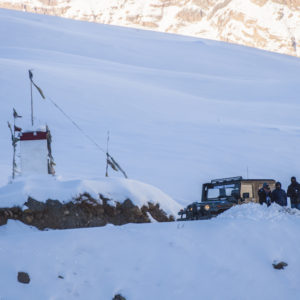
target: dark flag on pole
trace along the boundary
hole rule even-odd
[[[118,170],[118,169],[115,165],[111,160],[109,156],[107,154],[107,163],[113,170],[117,172]]]
[[[106,153],[107,157],[107,164],[115,171],[119,171],[123,174],[125,178],[128,178],[126,173],[125,172],[121,167],[109,153],[108,152]]]
[[[16,118],[20,118],[23,116],[18,115],[18,114],[14,108],[13,109],[13,116],[16,120]]]
[[[22,128],[18,127],[15,125],[14,126],[14,131],[21,132],[22,130]]]
[[[39,87],[34,83],[33,78],[33,72],[32,74],[31,70],[29,70],[29,77],[31,82],[35,87],[38,91],[43,99],[45,99],[44,93],[43,92],[40,87]]]

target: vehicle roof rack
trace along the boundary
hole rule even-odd
[[[219,183],[223,183],[228,182],[241,180],[243,179],[242,176],[235,176],[237,177],[232,177],[217,179],[211,180],[211,183],[214,184]]]

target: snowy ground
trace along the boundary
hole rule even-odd
[[[123,203],[126,199],[130,199],[134,204],[140,207],[144,205],[148,206],[148,202],[155,204],[159,203],[160,206],[168,216],[172,215],[177,219],[177,213],[182,207],[170,197],[158,189],[150,185],[133,180],[120,178],[104,178],[96,180],[75,180],[63,181],[49,175],[44,176],[31,176],[18,178],[11,183],[0,188],[0,207],[8,207],[18,206],[22,207],[27,200],[29,196],[39,201],[44,202],[49,199],[56,200],[63,202],[68,202],[73,199],[84,193],[88,193],[101,204],[103,204],[99,197],[99,193],[110,200],[108,205],[115,206],[116,202]]]
[[[300,59],[217,42],[80,22],[0,10],[0,166],[1,204],[12,203],[35,191],[37,198],[50,194],[66,196],[86,189],[97,194],[102,188],[123,197],[128,192],[139,201],[154,197],[168,199],[174,204],[170,197],[184,204],[200,199],[201,184],[211,178],[244,175],[248,167],[250,177],[280,179],[286,187],[291,175],[299,175],[300,126],[296,123],[300,112]],[[128,300],[177,299],[298,299],[300,292],[300,262],[298,250],[300,246],[300,218],[297,210],[290,214],[273,205],[269,208],[252,204],[232,208],[214,220],[202,221],[144,224],[43,232],[13,221],[0,228],[0,299],[10,300],[71,299],[111,299],[115,293],[122,293]],[[10,176],[12,151],[6,121],[10,119],[13,106],[29,122],[29,83],[26,71],[33,68],[36,81],[43,89],[49,100],[43,101],[35,93],[35,110],[39,123],[47,122],[53,134],[53,150],[60,181],[49,181],[46,187],[43,178],[32,181],[17,180],[13,185],[5,186]],[[104,180],[105,156],[51,105],[49,97],[59,104],[75,121],[105,149],[106,131],[111,131],[110,153],[119,161],[130,177],[130,181],[115,178]],[[32,279],[28,286],[17,282],[17,271],[27,271]],[[271,263],[275,260],[288,262],[286,270],[274,270]],[[139,182],[144,182],[159,187],[162,191]]]
[[[290,215],[280,211],[279,207],[274,205],[269,208],[253,204],[233,208],[216,219],[205,221],[163,223],[117,226],[109,226],[98,228],[41,232],[11,220],[7,225],[0,227],[0,298],[5,300],[66,299],[111,299],[117,293],[121,293],[127,300],[170,299],[174,300],[189,299],[250,299],[274,300],[279,299],[299,299],[300,289],[300,262],[298,250],[300,246],[299,232],[300,228],[300,215]],[[25,285],[17,282],[17,271],[27,271],[31,278],[30,285]],[[288,267],[283,270],[276,270],[271,266],[274,260],[288,262]]]
[[[0,10],[0,121],[0,185],[6,184],[10,175],[12,151],[6,120],[11,119],[12,106],[29,121],[30,107],[30,94],[27,70],[32,67],[36,81],[43,89],[45,94],[56,102],[89,134],[102,146],[106,148],[106,134],[109,129],[111,136],[110,150],[112,155],[120,162],[130,178],[154,185],[183,205],[200,199],[202,183],[213,178],[241,175],[246,176],[248,167],[250,178],[278,178],[286,188],[291,175],[299,176],[300,162],[297,158],[300,150],[300,127],[297,123],[300,112],[300,59],[228,44],[198,39],[67,20],[51,17]],[[64,180],[101,179],[105,172],[105,156],[53,107],[49,100],[43,101],[35,94],[35,111],[40,123],[47,122],[53,134],[53,149],[57,173]]]

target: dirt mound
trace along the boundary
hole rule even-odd
[[[27,209],[23,210],[19,207],[5,208],[0,208],[0,225],[6,224],[8,219],[19,220],[26,224],[34,226],[42,230],[46,228],[57,229],[63,229],[104,226],[107,224],[121,225],[129,223],[150,223],[150,216],[155,220],[159,222],[167,222],[174,221],[173,217],[168,215],[160,208],[159,204],[155,204],[149,203],[140,208],[132,203],[131,199],[126,199],[123,203],[115,202],[111,199],[107,198],[100,194],[98,199],[92,198],[89,194],[85,193],[67,203],[61,203],[60,201],[50,199],[43,203],[29,197],[25,205]]]

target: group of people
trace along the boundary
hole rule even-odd
[[[282,206],[287,206],[287,197],[289,197],[291,202],[291,208],[296,208],[300,210],[300,185],[297,181],[295,176],[291,177],[291,183],[288,187],[287,193],[282,189],[281,184],[280,182],[276,182],[275,187],[276,188],[272,191],[267,183],[264,183],[262,188],[258,190],[259,202],[261,204],[265,203],[269,206],[274,202]]]

